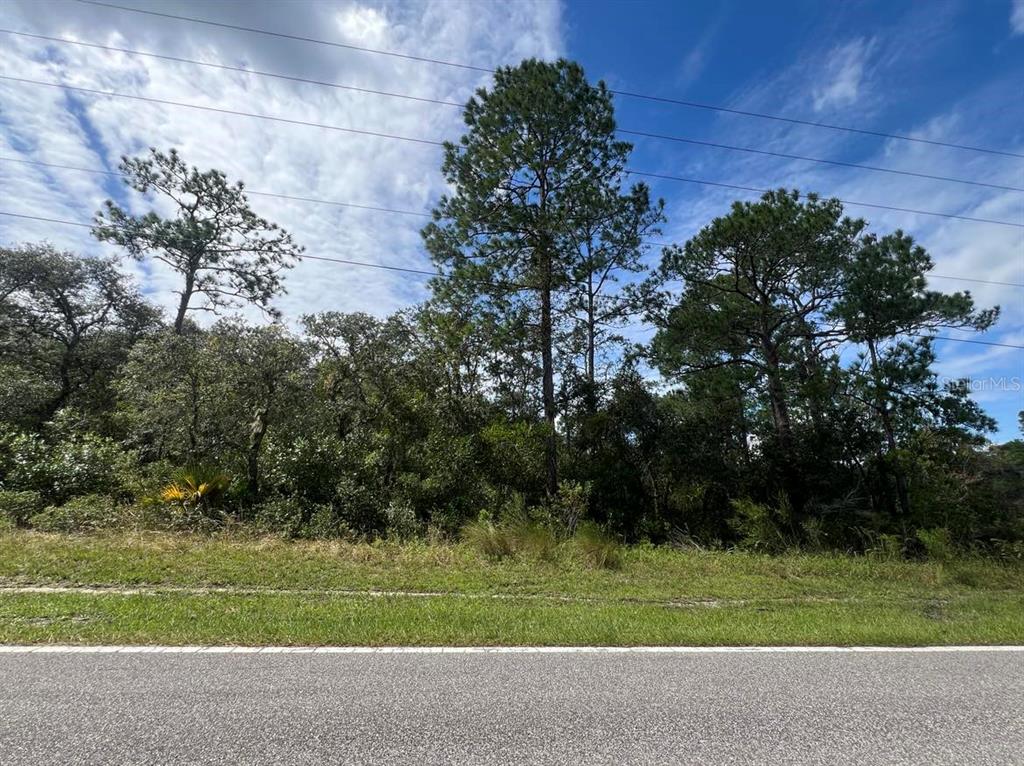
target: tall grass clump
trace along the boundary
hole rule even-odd
[[[526,512],[514,512],[496,523],[486,514],[464,526],[462,532],[462,540],[489,558],[499,559],[520,555],[540,560],[549,561],[556,558],[559,545],[558,539],[549,525],[531,518]]]
[[[462,539],[470,546],[489,558],[496,559],[502,559],[513,555],[516,550],[513,539],[505,525],[494,523],[490,518],[482,517],[466,524],[462,530]]]
[[[620,543],[609,535],[598,525],[592,522],[586,522],[579,525],[573,538],[575,546],[584,561],[595,568],[608,569],[619,569],[623,562],[622,547]]]

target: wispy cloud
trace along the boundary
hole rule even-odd
[[[217,167],[254,190],[426,212],[443,190],[439,149],[416,144],[2,81],[0,85],[0,156],[101,169],[115,169],[121,155],[177,147],[185,160],[202,168]],[[436,140],[456,137],[463,128],[457,109],[67,45],[49,44],[6,36],[0,49],[0,67],[6,75]],[[562,51],[560,6],[555,3],[461,4],[435,1],[395,5],[305,2],[194,6],[195,16],[485,66],[518,61],[526,55],[553,57]],[[54,14],[44,3],[9,4],[12,28],[142,50],[460,102],[489,78],[484,74],[113,11],[61,5],[68,13]],[[422,219],[255,196],[250,201],[258,213],[290,230],[310,255],[330,256],[381,264],[429,268],[418,237]],[[310,311],[332,309],[383,314],[426,297],[425,280],[409,275],[307,260],[290,272],[278,306],[291,321]],[[86,222],[120,183],[101,176],[0,162],[0,187],[5,190],[3,207],[13,212]],[[49,239],[59,246],[85,253],[116,252],[91,240],[88,230],[5,218],[0,221],[0,242]],[[158,266],[147,271],[126,263],[153,298],[168,306],[174,299],[175,277]],[[151,204],[133,195],[123,196],[139,212]]]
[[[827,56],[823,82],[813,89],[813,105],[816,112],[838,107],[845,107],[855,103],[862,98],[862,94],[868,61],[874,47],[871,41],[861,38],[844,44],[832,50]]]
[[[1010,19],[1011,33],[1015,35],[1024,35],[1024,0],[1012,0],[1011,13]]]

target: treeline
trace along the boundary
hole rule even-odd
[[[0,508],[12,522],[52,530],[135,524],[191,528],[229,523],[300,536],[456,535],[469,521],[483,527],[523,521],[566,535],[584,522],[628,541],[899,550],[955,545],[1020,552],[1024,533],[1024,443],[989,444],[993,421],[968,397],[967,384],[939,384],[931,335],[943,328],[983,331],[997,322],[998,309],[977,308],[968,292],[945,294],[928,288],[929,255],[903,232],[870,232],[865,221],[846,217],[839,201],[782,190],[733,206],[683,245],[664,248],[658,268],[644,272],[645,244],[665,222],[664,205],[642,184],[627,184],[629,145],[616,139],[611,97],[602,83],[591,85],[576,64],[529,61],[503,70],[465,106],[466,134],[446,148],[442,172],[450,188],[422,235],[438,272],[429,302],[385,318],[329,312],[305,316],[288,330],[272,306],[301,250],[288,233],[252,212],[242,185],[189,166],[173,151],[122,161],[127,185],[174,213],[135,215],[110,201],[97,215],[94,236],[173,273],[179,283],[173,316],[164,316],[123,275],[116,261],[27,244],[0,250]],[[236,318],[200,319],[254,305],[275,321],[254,324]],[[629,343],[624,336],[640,321],[656,328],[650,344]]]

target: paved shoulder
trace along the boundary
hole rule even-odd
[[[273,654],[36,654],[0,653],[0,759],[5,764],[381,764],[859,764],[1012,764],[1024,760],[1024,652],[771,653]]]

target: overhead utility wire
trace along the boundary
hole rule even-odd
[[[745,146],[740,146],[680,136],[663,134],[617,127],[617,133],[643,138],[800,161],[918,178],[994,189],[1004,191],[1024,192],[1024,188],[968,179],[926,173],[910,170],[878,166],[788,153]],[[1,33],[74,45],[137,56],[147,57],[228,71],[334,88],[367,94],[460,108],[465,105],[458,102],[367,88],[216,63],[113,46],[0,28]]]
[[[239,111],[103,90],[4,75],[0,75],[0,79],[27,84],[50,87],[111,97],[128,99],[224,114],[246,117],[362,135],[411,142],[423,145],[444,146],[445,142],[319,123],[257,113]],[[1024,224],[1006,221],[900,207],[881,204],[839,199],[842,204],[901,212],[1019,228],[1024,228]],[[690,178],[644,172],[626,168],[625,172],[637,175],[696,184],[766,193],[772,190]]]
[[[613,95],[724,113],[871,136],[1024,159],[1024,154],[1002,150],[853,127],[733,108],[624,90],[608,89]],[[75,0],[80,3],[112,9],[245,32],[408,60],[485,73],[494,73],[492,68],[408,54],[275,31],[125,6],[98,0]]]
[[[302,254],[300,259],[309,259],[362,267],[401,272],[433,277],[445,276],[439,272],[373,263],[348,259]],[[23,214],[6,211],[0,211],[0,215],[4,216],[92,229],[94,225],[90,224],[48,217]],[[534,289],[529,286],[512,283],[495,283],[476,280],[486,284],[504,289],[510,288],[519,289]]]
[[[341,263],[351,265],[418,274],[428,276],[445,276],[441,273],[421,270],[390,266],[359,261],[320,256],[312,256],[303,254],[301,258]],[[70,221],[48,217],[15,213],[7,211],[0,211],[0,215],[18,218],[79,227],[86,228],[94,228],[92,224]],[[960,342],[1024,350],[1024,345],[1018,345],[987,341],[956,338],[941,336],[922,336],[915,336],[953,342]],[[508,284],[518,289],[531,289],[528,285]],[[488,282],[491,286],[506,287],[506,285],[497,285]],[[638,325],[655,328],[655,325]]]
[[[246,194],[341,207],[426,218],[433,218],[432,214],[424,212],[368,205],[316,198],[252,190],[244,188]],[[122,172],[82,167],[57,163],[51,163],[35,160],[7,157],[0,155],[0,162],[10,162],[47,168],[67,170],[122,178],[126,178]],[[989,280],[933,273],[929,273],[927,277],[983,284],[1024,288],[1024,283]],[[645,240],[641,244],[657,247],[670,247],[672,243]]]

